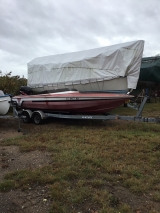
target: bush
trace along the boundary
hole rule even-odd
[[[14,96],[14,95],[18,95],[19,93],[20,86],[26,86],[27,84],[27,79],[23,77],[21,79],[19,75],[15,76],[11,76],[12,72],[10,72],[6,74],[4,74],[3,76],[2,71],[0,71],[0,90],[1,90],[5,93],[6,93],[10,94]]]

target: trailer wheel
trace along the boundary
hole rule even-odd
[[[42,124],[43,120],[40,114],[41,113],[36,112],[34,113],[33,114],[32,118],[35,124],[37,125]]]
[[[23,122],[26,123],[30,123],[31,122],[31,118],[28,112],[24,111],[22,114],[22,116],[26,116],[24,118],[22,117]]]

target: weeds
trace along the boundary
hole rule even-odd
[[[106,190],[105,185],[109,183],[121,186],[128,189],[134,193],[140,195],[144,193],[148,193],[154,189],[158,190],[154,193],[153,200],[159,202],[160,200],[160,195],[158,191],[160,177],[159,167],[160,151],[160,126],[157,124],[151,124],[120,121],[75,121],[57,120],[56,119],[42,126],[33,126],[33,130],[31,130],[29,134],[22,137],[4,141],[0,144],[7,145],[19,145],[22,152],[27,152],[35,150],[46,150],[52,153],[53,164],[38,169],[19,171],[7,174],[4,181],[0,186],[1,191],[12,189],[18,187],[28,187],[28,185],[43,184],[48,184],[50,187],[50,192],[53,199],[53,205],[50,211],[55,213],[68,212],[88,212],[92,210],[99,213],[112,212],[123,212],[129,213],[133,212],[130,205],[121,201],[121,197],[117,197],[110,192]],[[158,102],[154,108],[159,110]],[[151,103],[148,107],[150,113]]]

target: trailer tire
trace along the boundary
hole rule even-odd
[[[31,122],[31,118],[28,112],[27,111],[23,111],[25,112],[22,112],[22,116],[25,116],[25,118],[22,118],[23,122],[26,123],[30,123]]]
[[[37,125],[44,123],[43,122],[43,120],[40,113],[36,112],[34,113],[33,114],[32,118],[34,123]]]

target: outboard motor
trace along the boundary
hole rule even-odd
[[[32,89],[30,87],[26,86],[21,86],[20,89],[20,93],[23,95],[32,95],[33,93]]]

